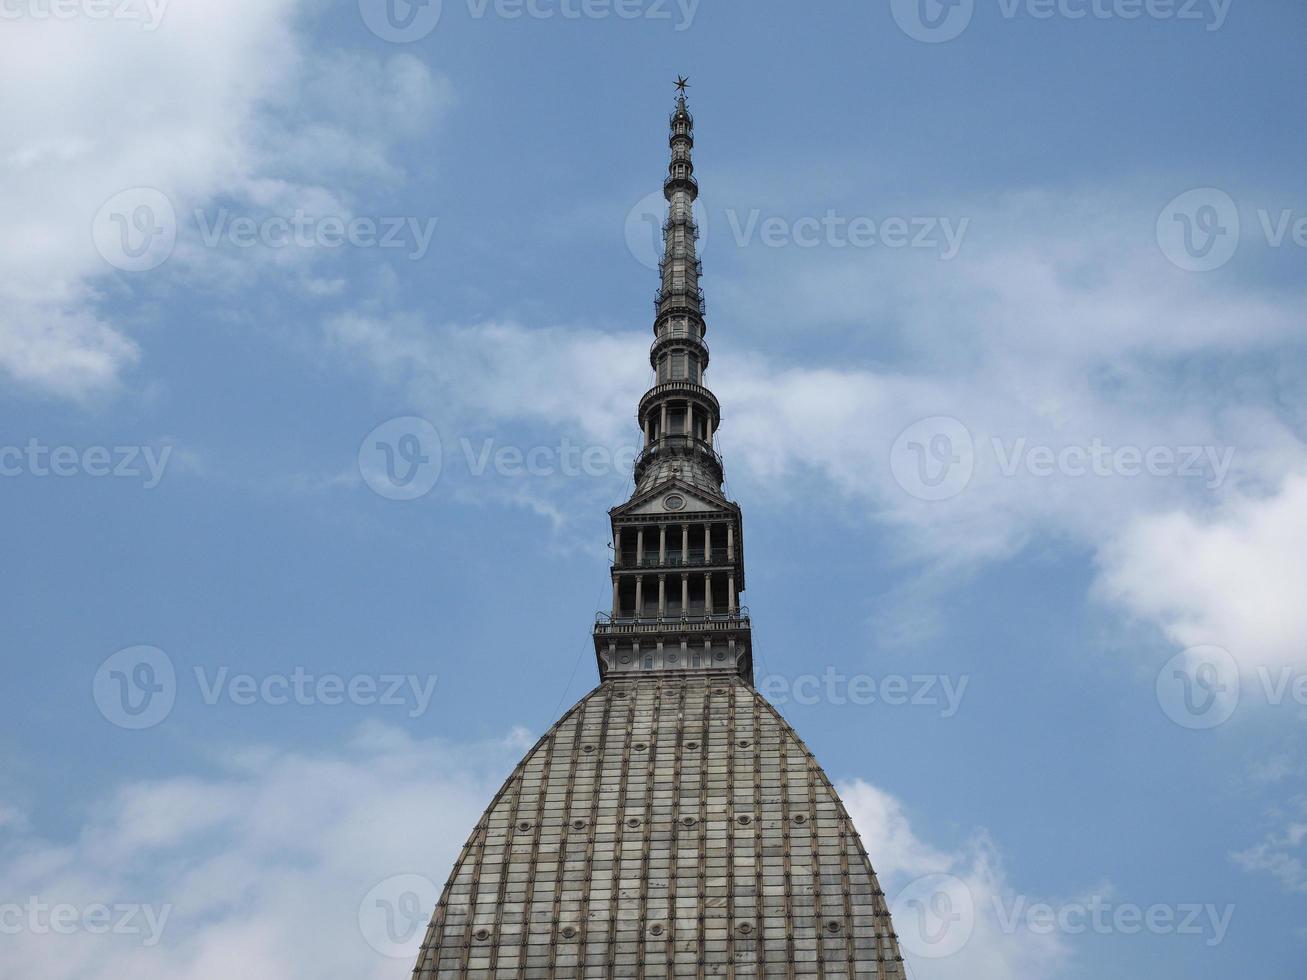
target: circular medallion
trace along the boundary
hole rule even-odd
[[[686,504],[685,498],[679,494],[670,494],[663,499],[663,505],[666,510],[671,511],[679,511],[685,508]]]

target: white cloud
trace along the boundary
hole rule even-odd
[[[0,37],[0,157],[0,211],[6,215],[6,233],[0,244],[0,372],[31,389],[77,400],[111,390],[142,355],[125,327],[98,312],[117,274],[95,249],[90,229],[100,207],[120,192],[143,186],[165,192],[182,220],[216,197],[289,210],[307,202],[349,216],[348,200],[314,185],[328,175],[393,179],[397,172],[385,154],[390,142],[423,123],[449,94],[416,59],[404,55],[384,61],[316,52],[297,32],[302,0],[189,0],[169,5],[159,30],[146,31],[134,20],[6,18]],[[191,275],[220,275],[232,257],[201,253],[184,237],[173,260],[154,276],[187,268]],[[298,258],[289,251],[272,255],[283,264]]]
[[[17,835],[0,854],[0,896],[23,905],[32,896],[48,904],[143,904],[167,914],[160,944],[147,948],[137,935],[43,935],[24,929],[0,943],[0,973],[6,976],[111,980],[131,975],[142,980],[217,980],[234,976],[313,978],[325,976],[394,977],[410,969],[436,898],[424,895],[418,923],[397,922],[405,952],[401,959],[380,955],[364,938],[359,925],[362,902],[378,884],[396,875],[419,875],[440,886],[484,807],[529,743],[521,732],[494,743],[455,746],[441,741],[418,742],[392,729],[369,728],[338,755],[312,755],[270,750],[230,752],[219,759],[217,774],[128,784],[95,809],[74,841],[63,843]]]
[[[972,217],[972,233],[960,258],[942,263],[932,255],[823,249],[752,249],[726,254],[718,233],[708,253],[740,271],[710,284],[728,321],[715,320],[712,384],[726,411],[720,441],[734,494],[744,500],[819,496],[901,531],[901,549],[928,570],[967,572],[1038,541],[1063,541],[1100,559],[1104,594],[1181,642],[1214,642],[1284,663],[1307,652],[1307,620],[1295,598],[1307,582],[1295,509],[1301,511],[1307,467],[1307,412],[1284,365],[1302,362],[1301,290],[1184,273],[1168,265],[1151,238],[1156,211],[1143,196],[1028,194],[951,212]],[[332,324],[331,338],[364,350],[383,377],[403,383],[421,404],[453,406],[490,430],[525,420],[610,441],[636,438],[630,409],[648,380],[644,336],[499,324],[444,329],[395,318],[341,317]],[[916,422],[941,416],[960,420],[975,451],[975,470],[964,490],[943,501],[923,501],[900,485],[890,459],[897,437]],[[858,329],[894,355],[827,365],[807,354],[795,360],[746,352],[732,321],[817,338],[816,351]],[[1044,476],[1032,452],[1092,453],[1106,451],[1107,472],[1074,472],[1058,463]],[[1132,452],[1164,461],[1135,476]],[[918,608],[907,635],[931,619]]]
[[[1278,812],[1276,816],[1280,826],[1265,837],[1261,842],[1246,850],[1232,855],[1234,862],[1246,871],[1268,873],[1278,879],[1287,892],[1307,893],[1307,798],[1300,798],[1294,802],[1289,812]]]
[[[1054,932],[1042,934],[1007,922],[1009,911],[1028,905],[1008,881],[996,848],[983,835],[959,851],[942,851],[918,839],[899,800],[861,779],[842,783],[839,789],[897,918],[895,923],[912,976],[924,980],[1009,980],[1016,977],[1056,978],[1070,963],[1071,951],[1065,939]],[[945,920],[922,927],[911,919],[917,912],[908,899],[924,885],[925,915],[932,915],[934,901],[946,901],[946,914],[957,919],[951,923]]]
[[[1225,647],[1251,675],[1258,667],[1307,666],[1307,608],[1301,600],[1307,590],[1307,475],[1288,478],[1279,491],[1265,498],[1240,497],[1230,501],[1209,517],[1174,511],[1140,517],[1125,528],[1102,553],[1102,592],[1130,611],[1160,625],[1177,645],[1185,647],[1210,644]]]
[[[415,740],[395,729],[371,725],[336,753],[304,753],[266,748],[222,751],[207,774],[124,784],[92,809],[69,841],[50,841],[15,821],[0,856],[0,897],[25,906],[30,896],[49,905],[139,904],[149,906],[163,925],[159,943],[146,947],[143,935],[48,935],[23,928],[0,943],[0,974],[68,980],[225,980],[233,976],[278,977],[287,980],[340,976],[381,979],[409,970],[442,883],[475,822],[533,739],[520,729],[499,740],[476,744]],[[916,876],[944,870],[960,877],[980,904],[1011,892],[992,847],[983,841],[952,854],[921,840],[909,823],[901,803],[862,780],[843,786],[846,802],[889,891]],[[976,934],[963,953],[951,960],[913,964],[919,978],[1052,976],[1067,954],[1058,938],[999,934],[992,916],[981,905]],[[361,907],[369,924],[375,911],[393,913],[395,944],[381,931],[386,956],[367,941],[360,925]],[[423,878],[413,912],[405,895],[414,877]]]

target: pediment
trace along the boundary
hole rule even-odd
[[[615,509],[611,512],[613,517],[658,516],[675,516],[693,514],[732,512],[737,509],[735,505],[682,481],[673,480],[661,485]]]

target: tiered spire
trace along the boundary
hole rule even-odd
[[[650,357],[655,382],[639,402],[638,419],[645,441],[635,467],[635,491],[630,501],[611,512],[614,548],[612,611],[602,616],[594,632],[601,673],[643,671],[726,670],[752,678],[749,616],[739,600],[744,586],[741,510],[723,496],[723,464],[713,445],[721,417],[719,401],[703,382],[709,359],[694,204],[699,192],[693,164],[694,121],[687,104],[688,79],[681,77],[670,123],[670,161],[664,191],[668,204]]]
[[[706,304],[701,286],[702,264],[697,255],[699,232],[692,209],[699,193],[692,157],[695,123],[687,104],[688,79],[678,78],[676,106],[670,118],[670,160],[663,190],[669,206],[664,227],[664,255],[659,267],[661,284],[655,296],[654,342],[650,354],[656,383],[640,402],[639,419],[646,447],[636,466],[637,494],[677,477],[720,495],[723,476],[721,461],[713,449],[713,439],[721,418],[719,402],[703,383],[710,356],[706,339]]]

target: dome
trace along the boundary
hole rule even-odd
[[[419,980],[446,978],[818,977],[899,980],[905,976],[884,895],[845,808],[821,767],[781,715],[733,670],[611,677],[578,703],[532,748],[496,796],[468,839],[429,926],[414,975]]]

